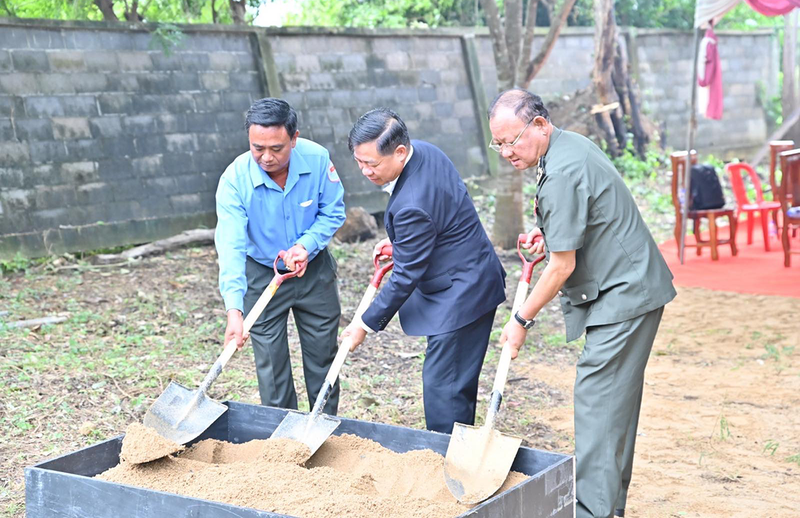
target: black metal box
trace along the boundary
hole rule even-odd
[[[99,480],[92,477],[118,465],[122,440],[120,436],[25,469],[26,497],[26,511],[29,518],[73,517],[78,518],[182,518],[278,517],[283,515]],[[574,514],[574,459],[570,456],[522,447],[511,469],[531,476],[521,484],[482,503],[461,516],[475,518],[572,518]],[[268,438],[286,414],[287,410],[226,401],[229,408],[198,440],[210,438],[237,443]],[[373,440],[396,452],[427,448],[445,455],[450,435],[343,418],[335,434],[348,433]]]

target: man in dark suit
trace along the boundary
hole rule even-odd
[[[453,164],[443,152],[430,143],[410,139],[404,122],[391,110],[379,108],[360,116],[349,134],[349,146],[363,174],[390,194],[384,218],[386,230],[393,247],[394,270],[390,278],[361,319],[350,324],[342,336],[352,336],[354,350],[369,332],[382,331],[398,310],[401,325],[406,334],[427,337],[428,344],[423,370],[423,392],[427,429],[450,434],[455,422],[474,424],[478,381],[492,326],[496,307],[505,300],[505,272],[484,230],[465,186]]]

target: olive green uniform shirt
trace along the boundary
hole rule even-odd
[[[554,128],[544,160],[544,170],[538,181],[536,221],[544,235],[548,253],[576,250],[576,267],[563,286],[560,298],[566,325],[566,340],[571,341],[581,336],[587,326],[617,323],[639,316],[665,305],[677,295],[672,283],[673,277],[643,219],[628,188],[605,153],[587,138],[575,133]]]

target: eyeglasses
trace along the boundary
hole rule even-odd
[[[512,143],[508,144],[507,143],[499,144],[492,139],[488,145],[489,148],[496,152],[501,153],[504,146],[509,146],[507,147],[512,148],[516,145],[523,134],[530,125],[534,119],[531,119],[524,127],[516,138]]]

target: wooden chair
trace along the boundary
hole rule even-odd
[[[743,212],[747,214],[747,245],[753,244],[754,213],[758,212],[760,216],[765,250],[769,252],[769,218],[770,212],[777,229],[777,214],[780,209],[780,203],[776,201],[764,201],[762,192],[761,181],[753,168],[748,163],[741,162],[737,163],[730,163],[725,166],[725,170],[729,175],[733,192],[737,203],[736,211],[737,219]],[[742,177],[742,172],[746,173],[755,190],[755,200],[749,200],[744,181]]]
[[[779,184],[776,179],[776,172],[779,160],[778,155],[785,151],[792,150],[794,147],[794,140],[774,140],[769,142],[770,163],[769,170],[769,179],[773,200],[777,200],[778,198]]]
[[[800,228],[800,148],[788,151],[781,152],[779,156],[781,165],[782,179],[778,193],[783,219],[783,226],[781,238],[784,254],[784,267],[790,267],[791,253],[798,254],[800,250],[792,252],[790,245],[789,230]]]
[[[737,223],[734,208],[724,207],[720,209],[689,211],[687,216],[693,221],[693,231],[695,238],[695,244],[685,243],[685,247],[695,247],[697,255],[701,255],[702,247],[710,247],[712,260],[718,260],[717,246],[729,244],[734,257],[738,253],[735,242]],[[679,191],[685,184],[684,180],[687,151],[680,151],[670,154],[672,166],[672,199],[675,210],[675,225],[674,234],[679,248],[682,224],[682,206]],[[717,217],[727,217],[730,225],[730,235],[728,239],[718,239],[718,229],[716,223]],[[709,240],[703,240],[701,236],[701,225],[702,219],[707,219],[709,230]],[[697,163],[697,152],[693,150],[691,156],[692,165]],[[690,203],[688,192],[685,196],[687,202]]]

